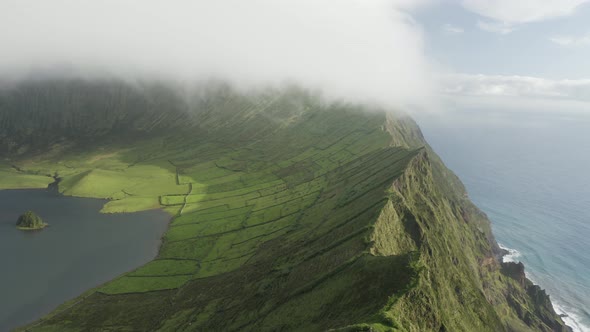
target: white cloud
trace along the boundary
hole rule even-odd
[[[558,17],[570,15],[581,5],[588,2],[590,0],[463,0],[462,3],[465,8],[480,15],[497,21],[509,23],[525,23],[544,20]]]
[[[55,0],[49,1],[27,0],[0,0],[0,39],[3,45],[0,60],[0,76],[17,69],[23,72],[31,67],[51,66],[57,63],[88,70],[92,68],[131,75],[157,75],[165,77],[191,79],[219,76],[247,87],[290,80],[312,88],[322,88],[330,95],[397,104],[422,102],[431,90],[431,66],[423,51],[422,31],[405,11],[429,0],[212,0]]]
[[[452,95],[456,95],[482,97],[492,97],[496,96],[509,97],[544,98],[577,100],[584,101],[590,101],[590,79],[562,80],[554,80],[543,78],[523,76],[480,75],[455,74],[457,75],[450,75],[444,78],[445,86],[444,93]]]
[[[445,108],[450,111],[458,109],[473,110],[490,110],[496,112],[510,112],[576,113],[590,115],[590,79],[565,80],[554,80],[536,77],[520,76],[481,75],[455,74],[446,76],[442,80],[444,88],[441,99]]]
[[[459,34],[464,32],[464,29],[460,27],[450,24],[447,23],[442,26],[442,28],[445,33],[452,34]]]
[[[590,34],[585,34],[587,35],[577,36],[558,35],[550,37],[549,38],[550,41],[557,44],[561,46],[579,46],[586,45],[590,44]]]
[[[484,21],[480,20],[477,22],[477,26],[481,29],[485,31],[502,34],[508,34],[514,31],[516,29],[515,28],[514,24],[498,21]]]
[[[561,115],[570,114],[584,115],[586,117],[590,118],[590,101],[578,100],[560,100],[548,98],[515,97],[497,96],[443,96],[441,99],[441,106],[444,112],[435,112],[444,115],[460,110],[471,112],[477,114],[481,111],[491,111],[497,113],[520,113],[545,114],[557,114]],[[426,112],[416,113],[420,115]]]
[[[488,19],[487,21],[478,21],[478,27],[486,31],[507,34],[515,30],[515,27],[521,24],[546,20],[566,16],[573,14],[578,7],[590,1],[590,0],[462,0],[462,4],[464,8]]]

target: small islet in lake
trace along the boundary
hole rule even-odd
[[[104,214],[99,212],[107,200],[70,197],[63,196],[48,190],[0,190],[0,289],[0,331],[6,331],[29,323],[48,313],[64,302],[73,298],[92,288],[110,280],[123,273],[145,264],[156,256],[163,234],[167,228],[170,217],[165,211],[158,210],[121,214]],[[28,210],[33,211],[51,226],[40,230],[20,230],[14,225],[19,217]]]

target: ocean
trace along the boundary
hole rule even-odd
[[[447,114],[415,115],[426,138],[448,167],[458,175],[465,185],[472,201],[490,217],[497,241],[511,252],[504,260],[522,261],[525,265],[527,276],[534,282],[548,291],[557,314],[566,314],[564,321],[576,331],[590,332],[590,115],[567,113],[558,114],[521,112],[458,111]]]

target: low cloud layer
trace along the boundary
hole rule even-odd
[[[522,76],[480,75],[455,74],[446,76],[442,80],[445,87],[442,92],[448,109],[468,109],[475,110],[486,109],[498,111],[520,111],[562,113],[572,113],[587,114],[590,107],[590,79],[565,80],[555,80],[536,77]]]
[[[577,36],[571,35],[556,35],[549,38],[550,41],[561,46],[568,47],[586,46],[590,44],[590,33],[582,35]]]
[[[564,80],[555,80],[535,77],[523,76],[479,75],[451,75],[446,78],[446,87],[445,92],[449,94],[460,95],[494,97],[492,96],[507,97],[546,98],[586,101],[590,102],[590,79]]]
[[[0,72],[4,75],[21,75],[37,68],[72,68],[89,72],[107,72],[122,75],[143,75],[187,80],[220,77],[245,86],[291,81],[313,88],[321,88],[330,95],[402,105],[420,103],[432,90],[431,65],[424,55],[421,30],[406,12],[425,1],[415,0],[177,0],[173,1],[155,0],[58,0],[48,1],[26,0],[2,0],[0,4],[0,38],[2,45]]]

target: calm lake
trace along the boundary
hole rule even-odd
[[[99,212],[106,200],[67,197],[45,190],[0,190],[0,288],[0,331],[5,331],[26,324],[48,313],[62,303],[125,272],[140,266],[156,256],[161,238],[167,227],[170,216],[161,210],[124,214],[103,214]],[[50,226],[40,231],[20,231],[14,226],[18,216],[27,210],[35,211]]]

